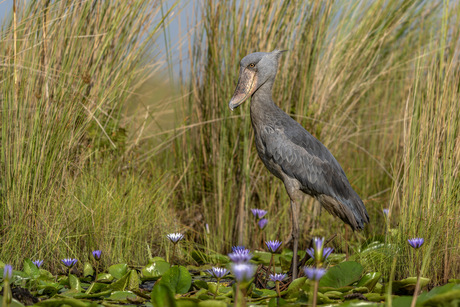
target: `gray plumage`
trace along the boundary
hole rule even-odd
[[[328,212],[340,218],[354,229],[362,229],[365,223],[369,223],[369,217],[361,199],[351,186],[342,168],[327,148],[273,102],[272,95],[272,87],[275,79],[281,51],[276,50],[270,53],[257,52],[250,54],[242,59],[240,63],[240,75],[238,84],[229,106],[233,110],[252,95],[250,110],[252,124],[255,134],[255,142],[259,156],[270,172],[283,181],[292,203],[299,198],[298,194],[302,192],[315,197]]]

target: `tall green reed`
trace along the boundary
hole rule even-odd
[[[182,165],[183,177],[180,200],[192,216],[200,215],[202,223],[209,223],[215,236],[214,245],[216,250],[227,250],[231,244],[242,243],[249,235],[248,208],[259,207],[269,210],[268,238],[287,239],[289,234],[289,201],[281,183],[264,169],[255,151],[250,124],[248,102],[233,114],[228,110],[227,103],[236,85],[239,59],[253,51],[270,51],[276,48],[288,50],[281,61],[273,95],[278,105],[296,119],[329,148],[344,168],[352,185],[365,202],[371,217],[367,232],[372,235],[384,232],[384,225],[381,210],[390,204],[398,227],[410,227],[407,200],[410,192],[406,174],[416,165],[400,162],[418,160],[413,151],[408,122],[415,123],[410,111],[417,97],[427,90],[413,83],[431,74],[435,66],[426,65],[437,58],[434,52],[439,23],[443,25],[445,33],[456,33],[457,22],[454,18],[457,7],[443,17],[441,2],[403,1],[374,1],[369,3],[337,1],[315,1],[243,2],[233,1],[219,2],[210,0],[205,3],[201,17],[202,27],[190,42],[191,80],[183,89],[185,93],[191,93],[185,101],[184,107],[189,115],[187,125],[195,124],[175,145],[177,165]],[[301,214],[304,225],[303,241],[307,240],[312,233],[324,235],[332,229],[342,232],[342,223],[324,214],[319,219],[313,204],[309,201]],[[450,147],[442,151],[445,159],[455,164],[452,154],[456,136],[452,133],[442,144]],[[455,184],[453,178],[444,196],[451,209],[459,207],[455,202]],[[388,258],[367,259],[371,268],[388,268]],[[418,125],[428,125],[433,109],[417,100],[417,105],[428,113]],[[448,79],[450,101],[457,101],[456,83]],[[450,57],[454,57],[458,46],[454,44],[455,39],[449,37]],[[445,251],[452,247],[451,243],[443,242]],[[324,228],[317,221],[333,226]],[[451,103],[447,114],[453,114]],[[448,67],[454,71],[456,63]],[[357,233],[357,239],[365,236]],[[442,121],[439,128],[444,132]]]
[[[1,30],[0,51],[2,62],[0,69],[2,84],[1,97],[0,166],[1,221],[0,258],[16,264],[24,257],[47,259],[47,268],[54,268],[52,261],[64,257],[89,257],[91,249],[102,249],[109,256],[108,261],[124,259],[138,262],[146,253],[145,244],[161,233],[160,227],[150,227],[155,223],[159,226],[167,219],[166,200],[160,187],[170,184],[164,170],[152,171],[145,180],[130,163],[133,159],[133,152],[126,150],[126,127],[130,124],[122,121],[122,112],[133,90],[152,72],[147,64],[151,59],[152,41],[165,20],[158,16],[160,5],[148,1],[120,2],[115,6],[109,1],[70,1],[28,1],[26,8],[21,1],[12,19],[5,22]],[[145,190],[152,192],[145,196]]]

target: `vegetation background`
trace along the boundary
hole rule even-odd
[[[269,224],[264,231],[265,238],[283,240],[289,248],[289,201],[282,184],[265,169],[255,151],[247,103],[232,114],[227,106],[237,81],[239,59],[251,52],[288,49],[281,61],[274,93],[275,101],[331,150],[343,167],[353,187],[364,200],[372,222],[362,233],[347,234],[343,223],[322,212],[311,199],[306,198],[301,211],[302,228],[301,247],[306,248],[311,237],[339,235],[332,243],[337,252],[344,252],[347,242],[353,256],[370,270],[381,270],[388,279],[392,269],[398,278],[416,274],[417,262],[407,244],[407,237],[425,237],[422,274],[438,284],[460,276],[460,40],[460,4],[456,1],[384,0],[369,1],[200,1],[191,19],[196,21],[181,35],[179,50],[170,44],[168,23],[176,19],[183,3],[177,2],[169,9],[159,1],[32,0],[25,3],[20,0],[4,21],[0,39],[1,116],[0,135],[0,260],[19,266],[23,258],[44,259],[46,269],[59,270],[59,259],[70,257],[86,260],[93,249],[103,250],[105,265],[120,261],[143,266],[151,255],[169,256],[165,233],[184,232],[188,240],[179,256],[182,262],[194,262],[188,253],[193,249],[224,253],[237,243],[253,245],[254,224],[249,208],[268,209]],[[391,210],[387,221],[382,213],[383,207]],[[174,65],[182,67],[179,75],[172,73]],[[374,241],[382,242],[371,249],[365,247]],[[156,42],[165,40],[163,47]]]

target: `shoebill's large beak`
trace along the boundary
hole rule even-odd
[[[250,70],[241,66],[240,71],[239,78],[237,86],[229,104],[229,107],[232,111],[240,105],[250,96],[254,93],[256,86],[257,82],[257,78],[256,71]]]

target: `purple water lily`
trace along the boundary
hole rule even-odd
[[[420,248],[424,243],[424,239],[422,238],[411,238],[413,239],[408,239],[408,244],[409,242],[410,246],[416,249]]]
[[[251,209],[251,211],[255,218],[260,219],[262,219],[267,213],[267,211],[262,209]]]
[[[212,267],[212,268],[213,269],[205,271],[207,272],[218,280],[222,278],[230,272],[227,269],[223,268],[216,267]]]
[[[13,269],[11,265],[7,264],[4,267],[3,275],[3,279],[4,279],[8,280],[12,278],[12,273]]]
[[[255,266],[247,263],[233,263],[231,266],[231,270],[237,281],[238,282],[243,282],[248,281],[254,276],[255,272]]]
[[[167,235],[166,235],[169,240],[174,244],[176,244],[185,237],[184,236],[184,235],[180,233],[171,233]]]
[[[270,280],[274,281],[275,282],[279,282],[283,280],[287,277],[287,274],[277,273],[275,274],[270,274]]]
[[[319,281],[325,274],[326,272],[326,270],[322,268],[306,267],[304,268],[304,272],[308,279],[315,281]]]
[[[275,253],[280,247],[282,244],[283,243],[277,240],[276,240],[274,241],[266,241],[265,243],[268,249],[271,253]]]
[[[67,258],[61,260],[63,264],[67,267],[69,267],[69,268],[74,266],[78,261],[77,259]]]
[[[325,247],[324,249],[323,247],[323,254],[320,260],[321,261],[325,261],[333,251],[334,249],[329,247]],[[306,251],[311,258],[315,260],[316,260],[315,256],[315,252],[314,248],[308,248]]]
[[[260,229],[264,229],[268,222],[268,220],[264,218],[260,220],[259,219],[258,225]]]
[[[234,252],[229,254],[228,255],[228,256],[232,262],[237,263],[245,263],[249,262],[252,258],[253,256],[251,253],[247,252]]]
[[[95,260],[99,261],[101,257],[101,252],[102,254],[101,250],[96,250],[92,251],[92,254],[95,259]]]

